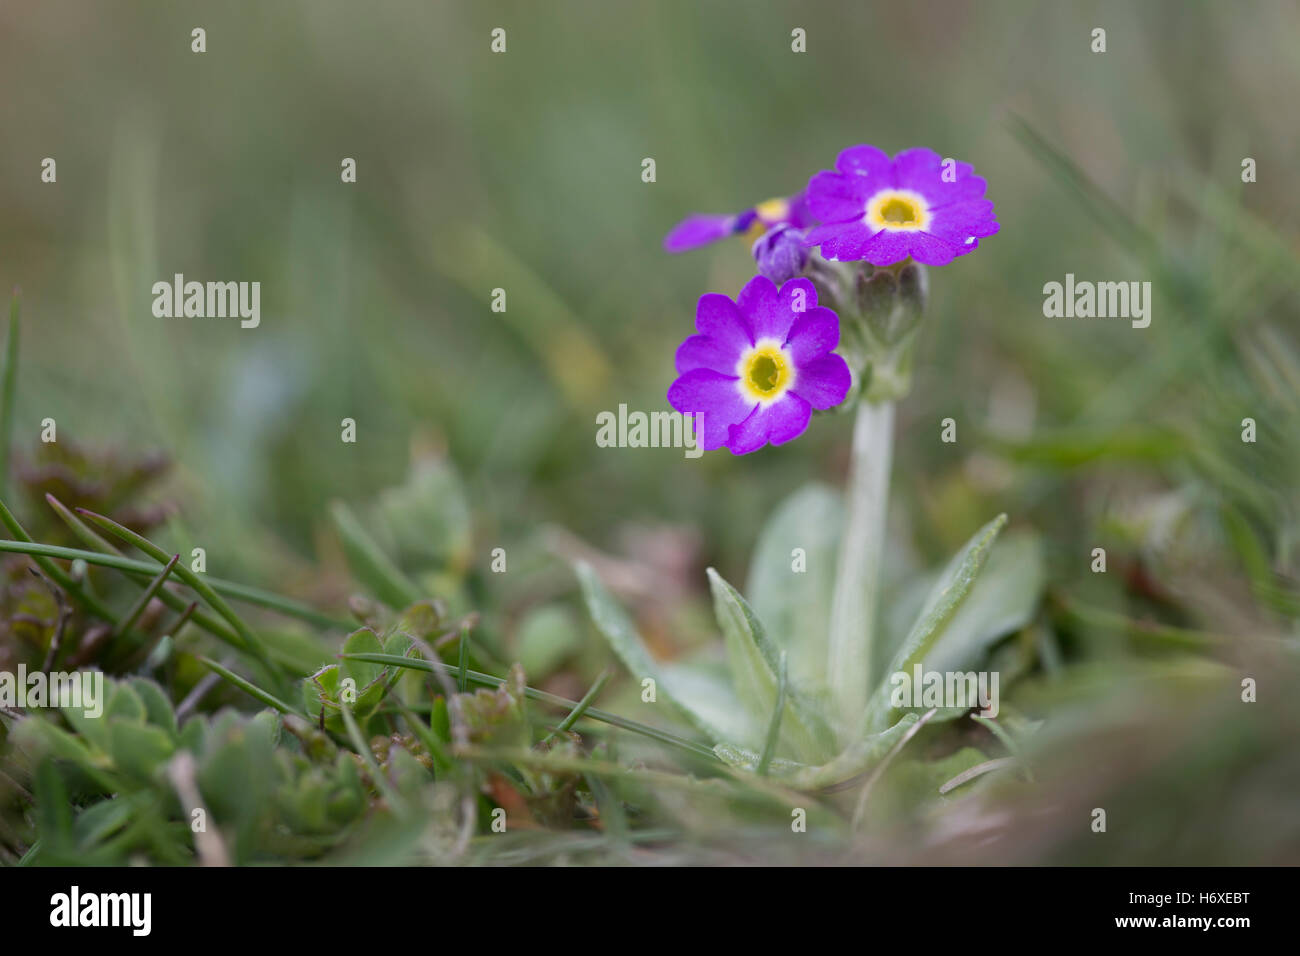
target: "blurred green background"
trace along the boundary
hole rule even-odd
[[[594,416],[604,409],[665,409],[675,347],[691,330],[698,295],[737,292],[754,268],[740,240],[675,258],[661,252],[662,234],[690,211],[728,212],[798,190],[846,146],[868,141],[892,153],[917,144],[974,163],[996,204],[1002,232],[932,277],[913,393],[899,408],[890,575],[934,564],[999,509],[1046,537],[1058,652],[1080,660],[1146,653],[1164,626],[1247,640],[1295,640],[1300,499],[1300,395],[1295,104],[1300,93],[1300,12],[1294,3],[472,3],[468,2],[50,3],[0,6],[0,282],[23,287],[24,340],[14,443],[34,447],[42,418],[56,418],[60,437],[96,448],[161,449],[173,457],[174,547],[206,546],[212,573],[339,601],[305,569],[329,561],[328,502],[368,503],[406,479],[413,445],[455,467],[467,502],[472,599],[504,659],[525,613],[573,587],[549,552],[594,547],[626,561],[651,632],[671,644],[704,601],[706,563],[739,582],[767,514],[807,480],[842,481],[851,426],[847,416],[822,415],[798,442],[738,459],[719,451],[692,462],[675,450],[598,449]],[[187,279],[261,281],[261,327],[243,331],[235,320],[154,318],[151,285],[180,271]],[[1043,284],[1076,278],[1153,282],[1153,323],[1043,318]],[[493,547],[506,547],[512,574],[486,574]],[[1088,571],[1093,547],[1108,549],[1108,575]],[[42,158],[57,159],[58,184],[40,182]],[[357,420],[357,444],[339,441],[342,418]],[[507,30],[508,53],[489,52],[494,27]],[[342,158],[357,159],[358,182],[340,182]],[[191,53],[191,28],[206,28],[207,53]],[[944,417],[958,421],[958,443],[938,439]],[[1242,158],[1257,160],[1258,182],[1242,184]],[[791,53],[791,29],[807,31],[807,53]],[[1256,419],[1259,441],[1241,442],[1242,418]],[[495,287],[508,291],[504,315],[488,308]],[[1093,28],[1106,29],[1107,52],[1090,52]],[[657,182],[641,182],[642,158],[656,159]]]

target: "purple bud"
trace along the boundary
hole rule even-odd
[[[775,283],[780,284],[801,274],[808,263],[809,251],[802,232],[788,225],[777,225],[754,242],[752,252],[757,264],[759,273]]]

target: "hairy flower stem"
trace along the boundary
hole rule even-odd
[[[847,515],[841,539],[829,629],[828,679],[837,723],[843,733],[854,733],[861,720],[868,699],[876,621],[879,616],[879,574],[885,537],[894,423],[894,401],[887,400],[879,402],[859,401],[846,492]]]

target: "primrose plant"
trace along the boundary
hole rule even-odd
[[[735,235],[750,240],[758,274],[734,297],[708,293],[697,302],[695,331],[679,346],[668,401],[677,411],[693,416],[700,446],[742,455],[791,441],[808,429],[814,411],[855,410],[850,476],[842,496],[818,485],[795,494],[774,516],[760,540],[748,586],[752,604],[710,568],[711,589],[727,652],[727,673],[654,660],[626,614],[587,565],[577,569],[592,618],[635,677],[673,701],[725,762],[808,790],[832,787],[858,776],[909,737],[920,711],[895,706],[888,676],[923,665],[968,666],[998,638],[1027,623],[1042,587],[1037,542],[1015,535],[992,547],[1007,518],[1000,516],[981,528],[941,572],[918,582],[888,615],[895,634],[877,634],[885,616],[880,598],[895,403],[909,391],[913,350],[928,295],[927,270],[971,253],[1000,227],[974,167],[917,147],[891,157],[872,145],[858,145],[840,152],[835,169],[815,174],[802,192],[731,215],[693,215],[682,222],[664,239],[667,252],[680,252]],[[976,587],[976,576],[995,552],[997,573]],[[895,620],[905,611],[915,621],[906,630]],[[882,669],[874,658],[887,653],[891,662]]]

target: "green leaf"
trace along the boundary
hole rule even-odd
[[[920,719],[916,714],[906,714],[897,723],[878,733],[870,734],[850,746],[833,760],[821,766],[798,773],[787,782],[798,789],[822,789],[849,781],[871,770],[885,757],[911,726]]]
[[[75,765],[95,775],[101,768],[102,758],[98,759],[85,739],[62,729],[47,720],[33,717],[20,722],[14,730],[10,739],[17,750],[31,753],[39,758],[47,755]]]
[[[342,666],[343,676],[352,678],[355,682],[358,693],[364,688],[376,681],[384,673],[384,666],[362,660],[345,660]],[[343,654],[383,653],[384,650],[378,635],[370,628],[361,628],[349,635],[344,644]]]
[[[1028,532],[1014,532],[1001,537],[993,546],[984,565],[965,599],[946,624],[925,659],[926,669],[944,671],[965,671],[981,661],[991,645],[1001,638],[1026,626],[1034,616],[1044,591],[1046,573],[1042,542],[1038,535]]]
[[[344,549],[348,564],[359,583],[370,589],[376,598],[396,609],[404,608],[419,601],[422,596],[419,590],[367,533],[350,509],[343,502],[335,501],[330,508],[330,513]]]
[[[968,596],[942,630],[925,662],[930,670],[964,670],[980,661],[992,645],[1005,636],[1026,626],[1032,618],[1042,597],[1045,584],[1045,562],[1041,538],[1033,532],[1017,531],[1001,535],[995,543],[986,562]],[[894,642],[883,650],[891,656],[898,650],[938,579],[940,571],[917,578],[890,609],[890,630]]]
[[[723,743],[714,746],[714,753],[727,764],[737,769],[752,773],[758,773],[761,765],[762,755],[754,750]],[[798,773],[817,769],[806,764],[781,758],[773,758],[770,763],[767,772],[769,776],[782,782]]]
[[[412,569],[418,579],[423,579],[423,572],[445,572],[460,575],[470,562],[472,550],[472,525],[470,509],[461,479],[448,459],[436,453],[422,453],[413,457],[409,476],[403,485],[383,491],[376,506],[370,510],[374,538],[383,544],[401,567]]]
[[[890,765],[880,786],[876,787],[866,808],[865,818],[870,826],[895,826],[899,820],[916,819],[929,807],[943,801],[938,788],[959,774],[987,760],[987,756],[977,748],[966,746],[938,760],[897,759]]]
[[[889,675],[901,671],[910,671],[912,665],[923,661],[962,602],[970,592],[998,534],[1007,522],[1007,516],[1002,514],[981,528],[949,563],[929,594],[918,618],[887,668],[867,710],[865,726],[868,731],[877,731],[888,725],[891,712]]]
[[[55,856],[68,852],[72,848],[74,823],[72,805],[66,786],[57,767],[52,761],[45,760],[37,767],[35,775],[35,813],[37,828],[45,853]],[[60,860],[67,864],[71,860]]]
[[[751,720],[721,668],[712,668],[695,659],[689,661],[660,663],[656,683],[660,691],[682,710],[696,717],[690,721],[713,741],[726,740],[758,743],[760,730]],[[724,736],[718,737],[704,728],[699,721],[717,729]]]
[[[722,630],[735,689],[754,726],[767,726],[778,696],[779,651],[769,639],[761,622],[741,595],[711,567],[708,574],[717,619]],[[834,735],[819,707],[790,680],[787,689],[787,701],[780,736],[797,758],[808,763],[819,763],[834,753]]]
[[[77,816],[74,826],[74,837],[78,855],[84,855],[94,852],[103,841],[130,824],[137,814],[146,811],[153,794],[145,790],[135,794],[102,801],[89,807]]]
[[[169,736],[174,738],[177,732],[175,713],[171,702],[158,684],[151,680],[140,677],[132,677],[128,684],[133,688],[144,706],[149,724],[162,728]]]
[[[715,742],[740,740],[753,742],[756,728],[739,706],[728,707],[726,697],[735,698],[732,692],[696,673],[660,664],[653,658],[626,612],[609,593],[591,566],[582,561],[574,565],[588,610],[595,625],[637,682],[653,678],[658,690],[676,705],[691,724]]]
[[[347,657],[341,665],[327,665],[303,680],[301,688],[308,716],[318,721],[323,707],[326,727],[337,732],[344,728],[341,710],[345,705],[359,720],[363,720],[374,712],[403,673],[399,668],[363,658],[375,656],[400,658],[410,649],[411,641],[405,634],[395,630],[382,639],[371,628],[361,628],[349,635],[343,647],[343,655],[362,655],[362,658]]]
[[[118,769],[143,781],[151,780],[163,764],[172,754],[174,747],[172,740],[163,729],[145,724],[138,724],[120,721],[111,721],[109,730],[110,752],[115,765]]]
[[[105,706],[104,717],[109,719],[124,720],[142,724],[146,721],[147,712],[141,696],[128,684],[115,682],[114,687]]]
[[[770,779],[800,790],[820,790],[847,782],[867,772],[886,756],[908,729],[920,719],[914,714],[907,714],[893,726],[880,733],[869,735],[851,746],[831,761],[815,766],[778,758],[773,760],[768,770]],[[732,766],[751,772],[757,772],[762,756],[754,750],[721,744],[714,747],[715,754]]]
[[[519,622],[515,636],[516,658],[535,681],[551,674],[565,658],[575,654],[581,649],[580,631],[569,608],[556,604],[550,604],[529,610]]]
[[[303,679],[302,686],[302,695],[307,714],[313,722],[318,722],[322,708],[329,702],[336,701],[341,674],[340,666],[335,664],[323,666],[313,674]]]
[[[757,543],[745,589],[757,617],[763,621],[774,643],[788,651],[791,681],[818,698],[829,694],[825,674],[828,655],[830,611],[844,510],[839,493],[824,485],[814,483],[797,490],[776,509],[764,528]],[[794,570],[795,548],[802,549],[803,571]]]
[[[235,830],[234,854],[237,861],[255,848],[258,837],[256,825],[271,798],[274,769],[274,757],[271,739],[265,723],[245,718],[232,712],[227,712],[214,719],[207,736],[205,751],[199,760],[197,781],[200,791],[207,800],[211,817],[221,822],[223,838],[231,839],[229,827]]]
[[[86,702],[83,697],[81,706],[66,704],[60,707],[60,711],[71,727],[82,739],[102,752],[107,753],[109,748],[107,718],[118,692],[118,686],[115,681],[105,677],[103,684],[102,699],[96,702],[100,712],[97,716],[89,716],[86,712]],[[144,706],[140,704],[141,714]]]

